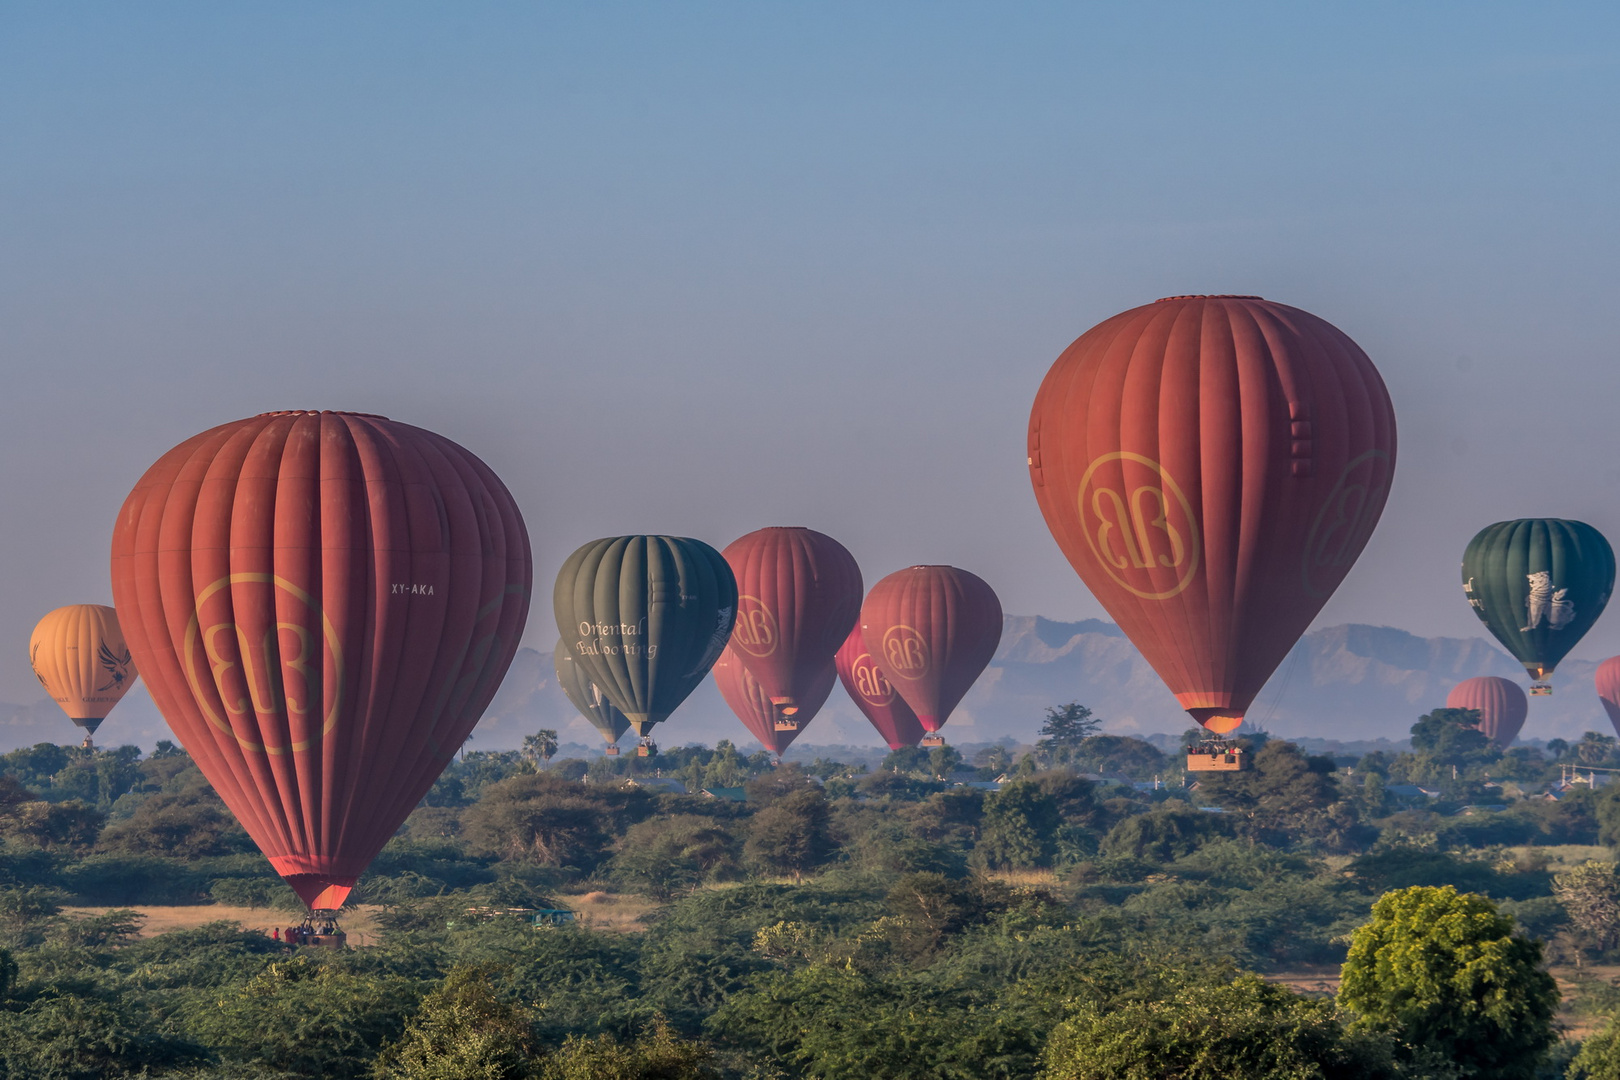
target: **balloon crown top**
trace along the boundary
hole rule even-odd
[[[310,410],[293,409],[289,410],[274,410],[259,414],[254,418],[289,416],[318,416],[326,414],[344,416],[353,416],[386,420],[388,417],[382,415],[348,410]]]
[[[1160,298],[1154,302],[1159,303],[1174,301],[1198,299],[1227,299],[1264,300],[1262,296],[1246,294],[1187,294]]]

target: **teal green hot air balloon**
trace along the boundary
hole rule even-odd
[[[559,641],[554,653],[554,669],[560,686],[572,704],[601,735],[608,744],[607,753],[614,756],[618,753],[617,741],[630,727],[630,722],[583,673],[579,664],[574,661],[566,641]]]
[[[1463,588],[1471,606],[1496,638],[1524,665],[1534,681],[1531,694],[1550,694],[1548,680],[1555,667],[1596,621],[1608,601],[1615,580],[1616,566],[1613,551],[1601,532],[1583,522],[1557,519],[1522,519],[1489,525],[1469,542],[1462,563]]]
[[[682,537],[636,535],[601,539],[585,544],[570,556],[558,574],[552,597],[558,630],[583,675],[609,698],[644,740],[653,725],[667,718],[704,678],[724,648],[731,633],[737,609],[737,585],[732,570],[718,551],[701,541]]]

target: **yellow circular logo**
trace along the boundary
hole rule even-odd
[[[893,686],[885,677],[874,661],[870,653],[862,652],[851,665],[851,675],[857,691],[864,700],[874,706],[880,707],[889,705],[894,700],[895,692]]]
[[[1198,570],[1201,552],[1200,531],[1191,504],[1178,484],[1158,462],[1139,454],[1122,451],[1101,455],[1090,463],[1080,482],[1077,501],[1081,530],[1098,565],[1119,585],[1140,598],[1158,600],[1170,598],[1186,589]]]
[[[896,625],[888,628],[883,635],[881,646],[884,659],[893,676],[913,680],[920,679],[928,673],[930,662],[929,650],[926,641],[916,629],[905,625]]]
[[[738,612],[732,633],[732,641],[739,649],[757,658],[767,657],[775,653],[778,643],[778,624],[768,605],[758,598],[750,595],[741,595],[738,599]]]
[[[274,754],[306,750],[335,724],[342,699],[343,659],[337,632],[312,595],[284,578],[267,573],[235,573],[221,578],[199,592],[183,643],[183,665],[194,699],[211,726],[234,737],[245,750]],[[238,723],[259,735],[258,739],[244,737]],[[269,737],[281,728],[281,738]]]

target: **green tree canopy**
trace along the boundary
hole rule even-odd
[[[1469,1080],[1529,1080],[1555,1037],[1552,1020],[1560,997],[1554,979],[1543,970],[1542,943],[1514,934],[1514,922],[1483,895],[1459,893],[1450,885],[1438,887],[1417,886],[1384,894],[1373,907],[1371,921],[1354,932],[1343,971],[1339,1003],[1356,1014],[1362,1027],[1388,1032],[1401,1042],[1405,1058],[1419,1063],[1429,1054],[1451,1063]]]
[[[1044,1080],[1370,1080],[1394,1076],[1387,1047],[1377,1036],[1348,1031],[1329,1002],[1305,998],[1253,975],[1245,975],[1224,986],[1193,985],[1163,1000],[1085,1003],[1055,1029],[1044,1052]]]

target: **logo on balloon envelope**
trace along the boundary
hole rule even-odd
[[[893,701],[895,694],[893,687],[878,668],[870,653],[863,652],[856,658],[851,666],[850,673],[857,691],[863,699],[875,706],[886,706]]]
[[[1312,597],[1326,597],[1336,588],[1364,547],[1379,519],[1390,477],[1390,455],[1384,450],[1370,450],[1353,459],[1344,469],[1318,512],[1308,535],[1303,556],[1302,579],[1305,592]]]
[[[738,599],[738,611],[731,638],[738,648],[757,658],[768,657],[775,652],[778,642],[778,624],[768,605],[758,598],[750,595],[740,595]]]
[[[1186,589],[1198,570],[1201,552],[1198,523],[1185,493],[1161,464],[1143,455],[1121,451],[1102,455],[1091,462],[1081,480],[1077,497],[1081,529],[1096,561],[1116,583],[1138,597],[1157,600],[1171,598]]]
[[[343,659],[339,636],[313,596],[282,577],[266,573],[237,573],[218,579],[200,592],[184,637],[182,663],[195,700],[210,725],[234,737],[244,750],[276,754],[308,750],[316,737],[326,734],[335,724],[342,699]],[[333,675],[333,686],[323,686],[328,671]],[[282,718],[282,724],[263,722],[270,717]],[[238,724],[259,738],[247,738]]]
[[[888,628],[883,635],[881,645],[883,656],[895,675],[912,680],[924,677],[928,672],[930,660],[927,643],[916,629],[905,625],[896,625]]]

